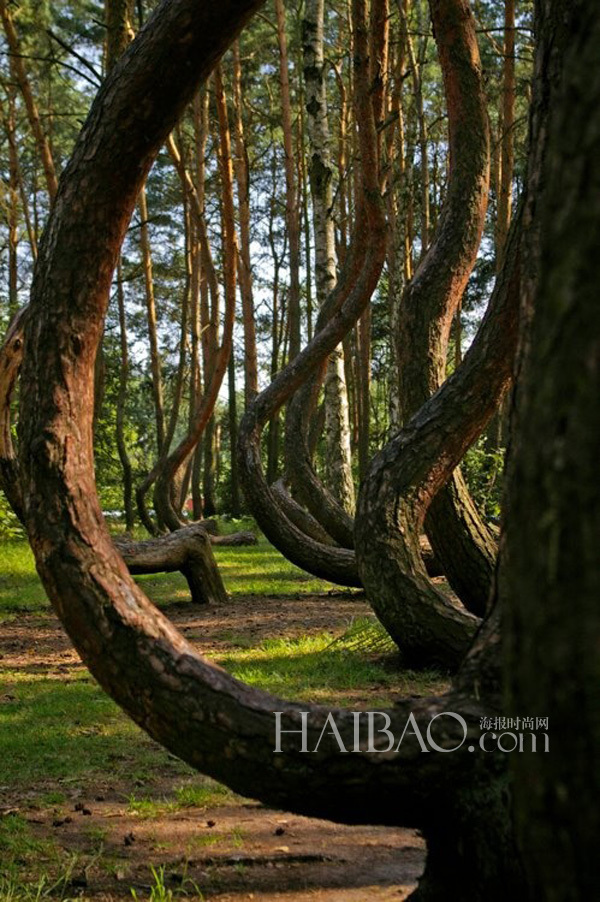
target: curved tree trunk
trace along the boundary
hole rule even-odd
[[[505,262],[480,329],[461,366],[419,411],[408,424],[373,460],[369,475],[362,485],[356,517],[355,542],[360,573],[365,590],[377,615],[399,646],[407,664],[414,667],[433,666],[456,670],[467,651],[478,623],[476,618],[455,606],[427,577],[421,558],[418,538],[431,501],[449,477],[469,446],[482,431],[510,382],[517,338],[519,287],[518,247],[520,233],[515,226],[512,231]]]
[[[469,669],[451,695],[401,702],[388,714],[395,736],[411,725],[398,752],[343,755],[331,735],[318,743],[328,712],[314,706],[305,717],[301,707],[245,686],[199,656],[133,584],[103,525],[94,488],[92,457],[92,407],[93,363],[119,247],[145,171],[195,86],[256,4],[221,3],[216,11],[187,0],[171,0],[161,5],[124,58],[121,70],[128,79],[108,78],[94,106],[60,190],[42,246],[33,290],[23,374],[22,463],[25,476],[27,525],[41,577],[66,628],[99,682],[147,732],[193,765],[243,791],[258,794],[268,803],[353,823],[362,821],[419,826],[432,839],[423,897],[465,898],[495,902],[521,890],[518,857],[514,855],[504,786],[505,756],[470,754],[467,743],[479,735],[479,718],[490,711],[478,701]],[[307,747],[320,749],[308,755],[299,754],[296,736],[285,733],[280,757],[274,759],[274,710],[280,711],[283,730],[306,730]],[[467,734],[456,720],[435,721],[429,732],[436,746],[425,755],[413,727],[426,732],[432,718],[448,710],[462,712]],[[354,713],[339,711],[335,720],[342,742],[353,748],[355,731]],[[91,208],[95,228],[82,228],[91,206],[69,202],[84,195],[83,186],[97,199]],[[334,327],[315,340],[322,358],[339,339]],[[363,3],[353,0],[358,46],[365,26]],[[450,870],[449,847],[455,852],[458,877]],[[114,146],[124,147],[116,168]],[[296,361],[312,363],[305,351]],[[449,756],[442,750],[461,747]]]
[[[103,525],[94,486],[92,444],[93,365],[121,241],[147,168],[194,88],[258,3],[199,6],[191,0],[163,2],[124,59],[121,73],[128,78],[109,77],[92,110],[65,175],[40,249],[27,332],[22,391],[21,448],[26,520],[39,571],[56,611],[97,680],[149,734],[199,769],[269,803],[353,823],[363,821],[420,827],[429,841],[429,857],[420,899],[480,902],[536,898],[577,899],[593,895],[597,886],[596,846],[598,825],[597,710],[593,704],[598,678],[598,503],[583,490],[597,485],[598,312],[596,246],[599,215],[588,216],[590,179],[596,184],[598,81],[589,76],[599,35],[595,3],[578,0],[579,30],[567,74],[575,73],[553,131],[556,153],[548,180],[557,198],[569,163],[567,216],[547,203],[541,211],[550,236],[545,247],[544,301],[529,336],[533,348],[518,421],[525,439],[511,479],[513,512],[524,496],[541,515],[532,522],[527,507],[508,535],[507,578],[513,560],[515,582],[504,583],[509,611],[509,680],[519,673],[517,705],[557,702],[562,756],[518,756],[517,812],[526,831],[523,848],[535,880],[530,894],[512,838],[506,756],[470,750],[479,735],[479,718],[498,711],[497,611],[488,619],[451,693],[441,697],[400,701],[387,716],[395,736],[411,725],[399,751],[344,755],[332,734],[319,741],[328,713],[319,707],[294,705],[245,686],[199,656],[132,582]],[[282,730],[305,731],[310,755],[299,752],[298,734],[286,734],[276,759],[273,711],[280,711]],[[418,740],[435,715],[458,712],[467,726],[437,718],[430,732],[438,748],[424,753]],[[354,748],[355,722],[352,712],[338,711],[335,720],[343,745]],[[571,138],[562,118],[572,115],[573,97],[583,98],[578,134]],[[563,5],[551,0],[541,8],[559,32],[565,17]],[[322,357],[339,337],[331,324],[315,342]],[[584,705],[573,710],[572,674],[580,674]],[[578,588],[578,610],[587,617],[584,630],[566,607]],[[539,110],[534,136],[533,151],[544,144],[543,109]],[[454,377],[427,405],[429,411],[460,382]],[[556,475],[566,477],[565,460],[576,470],[559,490]],[[410,429],[430,429],[425,410]],[[359,32],[363,4],[352,0]],[[310,369],[312,358],[305,352],[296,359]],[[523,608],[523,582],[532,591]],[[459,399],[474,405],[477,391]],[[76,203],[90,192],[95,204]],[[528,811],[531,797],[544,807]],[[115,167],[114,146],[124,148]],[[474,367],[472,353],[460,369]],[[542,55],[536,73],[547,73]],[[582,517],[573,536],[573,514]],[[549,861],[547,839],[556,857]]]
[[[331,362],[325,374],[322,370],[298,390],[288,403],[286,411],[285,445],[287,465],[297,494],[314,518],[340,546],[353,549],[353,518],[350,511],[354,508],[340,503],[340,493],[334,491],[328,479],[324,485],[317,475],[312,465],[313,452],[310,427],[319,389],[325,375],[326,386],[331,370]],[[373,6],[370,25],[369,76],[374,119],[377,124],[382,118],[385,73],[387,65],[387,0],[379,0]],[[361,407],[362,449],[360,460],[364,463],[368,449],[368,398],[370,351],[363,343],[361,360],[362,374],[357,381],[357,389],[361,394]],[[310,44],[314,32],[318,33],[323,11],[311,7],[312,19],[305,23],[305,39]],[[304,76],[309,82],[314,81],[312,92],[318,97],[323,93],[322,70]],[[342,414],[340,408],[329,404],[326,387],[324,403],[325,419],[327,425],[328,410],[338,410],[341,435],[346,429],[344,422],[348,414]],[[316,50],[309,49],[304,61],[322,57],[322,34],[316,40]],[[370,330],[370,320],[365,310],[359,322],[359,330],[363,336]],[[319,315],[316,330],[321,329],[326,321],[327,306]],[[323,116],[319,104],[313,102],[313,119]],[[379,175],[379,146],[370,154],[376,162]],[[317,265],[326,270],[326,261],[317,259]],[[341,405],[347,402],[347,393],[341,393]],[[318,166],[313,156],[313,167],[320,172],[324,166]],[[332,173],[318,177],[329,182]],[[327,145],[322,155],[327,162]],[[335,283],[333,276],[329,281]]]
[[[404,422],[408,421],[445,380],[448,340],[453,319],[477,256],[486,213],[490,163],[488,121],[474,20],[467,0],[429,0],[444,82],[448,108],[450,161],[448,192],[435,238],[403,295],[398,326],[400,400]],[[468,608],[481,615],[488,598],[495,555],[495,542],[479,517],[460,474],[452,478],[452,488],[443,489],[431,508],[426,523],[428,536],[451,585]]]
[[[304,533],[322,544],[331,545],[335,544],[332,538],[310,512],[304,509],[289,493],[288,487],[283,478],[271,484],[271,490],[276,499],[278,504],[288,519]]]
[[[366,45],[366,35],[361,35],[363,55],[355,54],[356,85],[355,98],[361,148],[361,171],[364,196],[361,204],[351,247],[337,285],[321,308],[320,319],[323,326],[312,341],[274,380],[247,411],[240,425],[240,468],[247,500],[260,526],[270,540],[293,562],[312,573],[343,585],[359,585],[354,554],[349,550],[321,544],[309,538],[293,525],[280,508],[263,475],[260,452],[260,434],[265,425],[306,379],[315,372],[354,324],[371,297],[379,278],[385,257],[385,222],[378,181],[377,158],[377,141],[369,90]]]

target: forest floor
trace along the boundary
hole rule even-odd
[[[272,810],[201,776],[151,741],[100,691],[80,661],[45,599],[24,542],[9,542],[0,546],[0,902],[40,902],[44,899],[106,901],[129,899],[172,902],[176,899],[275,902],[361,902],[404,899],[416,883],[424,864],[424,844],[416,831],[375,827],[347,827]],[[346,641],[349,628],[370,614],[362,593],[341,592],[296,570],[263,542],[255,548],[218,550],[217,554],[230,594],[230,603],[209,609],[190,605],[185,582],[176,574],[143,578],[144,589],[197,647],[239,678],[288,698],[373,710],[392,704],[397,696],[443,691],[443,677],[400,670],[393,655],[368,654]]]

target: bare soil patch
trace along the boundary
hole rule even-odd
[[[195,807],[159,810],[146,817],[132,811],[127,801],[135,789],[120,777],[116,779],[107,766],[106,775],[83,789],[65,790],[66,799],[60,805],[45,807],[34,802],[39,793],[57,788],[40,773],[40,785],[18,793],[5,786],[0,788],[0,814],[10,818],[15,812],[26,818],[36,839],[50,839],[77,858],[68,894],[99,902],[131,898],[131,887],[141,900],[149,898],[153,881],[150,866],[164,870],[164,885],[175,897],[236,902],[253,899],[263,902],[364,902],[378,900],[399,902],[407,897],[423,869],[425,846],[417,831],[376,827],[349,827],[272,810],[257,803],[235,797],[216,807]],[[284,597],[248,596],[211,609],[182,604],[169,606],[168,614],[189,639],[208,655],[226,652],[242,637],[257,644],[262,638],[292,638],[325,631],[342,632],[352,619],[370,612],[363,598],[354,592],[320,596]],[[0,668],[41,674],[60,681],[73,679],[83,666],[56,618],[50,614],[44,617],[27,615],[0,625]],[[182,778],[166,771],[151,787],[151,796],[161,801],[170,797]],[[11,686],[5,682],[0,690],[0,703],[11,696]],[[368,694],[358,693],[357,703],[368,702]]]

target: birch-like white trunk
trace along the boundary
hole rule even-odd
[[[315,247],[315,279],[318,303],[322,304],[330,291],[335,287],[337,266],[334,225],[332,214],[332,171],[325,77],[324,72],[323,31],[324,0],[307,0],[302,27],[305,97],[309,143],[309,168],[313,213],[313,224]],[[348,396],[344,369],[343,350],[341,344],[329,358],[324,388],[325,406],[325,477],[328,488],[349,512],[353,513],[355,501],[354,486],[352,477]]]

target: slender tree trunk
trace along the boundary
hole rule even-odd
[[[396,69],[396,89],[393,100],[392,112],[397,112],[398,118],[395,139],[395,146],[391,145],[388,154],[395,176],[398,191],[388,190],[388,220],[391,232],[388,248],[388,265],[390,272],[388,299],[388,311],[390,327],[389,419],[391,436],[398,431],[402,422],[401,401],[399,393],[400,377],[399,369],[402,350],[399,341],[399,323],[400,307],[397,302],[412,277],[411,254],[409,234],[409,213],[412,194],[412,146],[406,146],[403,77],[406,55],[406,37],[401,32]]]
[[[235,146],[234,169],[236,178],[240,229],[239,276],[239,285],[242,304],[244,343],[245,399],[247,406],[258,392],[258,371],[254,304],[252,282],[252,272],[250,248],[251,234],[249,192],[249,164],[244,132],[242,94],[242,75],[239,42],[235,41],[233,51],[233,94],[235,114]]]
[[[430,245],[430,200],[428,144],[428,132],[424,101],[422,80],[423,58],[426,48],[426,40],[422,40],[418,57],[415,51],[408,19],[409,0],[399,0],[398,4],[403,26],[403,35],[412,79],[418,129],[419,164],[420,170],[420,192],[421,226],[420,235],[422,260]]]
[[[25,106],[29,123],[44,171],[47,191],[51,202],[55,199],[58,185],[50,144],[47,135],[42,127],[39,112],[25,67],[19,41],[7,0],[0,0],[0,15],[10,52],[10,61],[11,73],[21,92]]]
[[[154,290],[153,266],[148,224],[149,219],[145,186],[140,193],[138,204],[140,219],[140,244],[144,276],[145,292],[146,314],[150,355],[151,376],[155,418],[157,451],[159,458],[162,453],[165,441],[165,419],[161,359],[158,341],[156,307]]]
[[[324,64],[323,31],[324,0],[307,0],[304,11],[303,32],[305,98],[311,162],[309,170],[313,209],[313,224],[315,240],[315,272],[317,297],[320,307],[337,282],[337,262],[335,248],[335,232],[332,214],[332,171]],[[325,460],[326,483],[348,513],[354,510],[354,487],[352,478],[348,403],[343,360],[343,350],[340,346],[332,353],[327,369],[324,386],[326,409],[325,434],[326,453]]]
[[[4,118],[4,123],[8,146],[9,156],[8,205],[7,215],[9,260],[8,275],[8,310],[10,319],[14,316],[19,306],[18,287],[18,256],[19,234],[19,200],[20,178],[16,139],[15,104],[15,88],[7,85],[7,112]]]
[[[385,219],[380,192],[377,162],[377,138],[370,98],[365,27],[361,34],[361,52],[354,54],[355,86],[354,98],[360,146],[360,163],[362,192],[353,239],[339,282],[320,310],[316,333],[311,343],[280,372],[269,388],[262,392],[241,420],[239,442],[241,475],[247,500],[263,532],[290,560],[312,573],[346,585],[357,585],[356,562],[352,551],[320,544],[304,534],[286,517],[264,478],[260,449],[261,432],[265,425],[309,377],[313,379],[327,357],[351,329],[369,301],[380,277],[385,257]],[[305,432],[296,432],[299,443]],[[355,1],[362,14],[364,7]]]
[[[455,0],[451,3],[429,0],[444,81],[449,121],[450,163],[448,191],[435,238],[403,295],[399,321],[400,365],[400,395],[405,423],[439,387],[446,377],[447,348],[451,326],[478,252],[486,211],[489,180],[489,139],[488,120],[473,16],[466,0]],[[469,610],[482,615],[488,601],[496,549],[494,538],[480,518],[461,475],[457,472],[431,505],[426,522],[426,530],[434,551],[452,587]]]
[[[105,22],[106,26],[106,71],[108,72],[123,53],[134,36],[134,30],[132,25],[134,12],[132,0],[106,0]]]
[[[279,75],[281,98],[281,109],[285,166],[286,194],[286,212],[285,216],[288,239],[290,284],[288,294],[288,314],[290,335],[289,358],[292,359],[299,353],[301,344],[300,295],[300,228],[298,194],[295,170],[295,158],[293,146],[292,113],[288,68],[288,58],[286,28],[286,20],[284,0],[275,0],[279,54]]]
[[[502,126],[500,146],[500,172],[496,234],[496,252],[497,268],[501,265],[511,217],[512,203],[512,185],[514,173],[514,132],[516,85],[515,78],[515,0],[505,0],[503,81],[502,92]]]
[[[126,313],[123,284],[121,258],[117,265],[117,304],[118,308],[120,348],[121,354],[119,372],[119,383],[116,412],[116,444],[123,472],[123,498],[126,527],[127,532],[132,532],[135,524],[134,514],[132,466],[125,438],[125,411],[128,387],[129,369],[129,358]]]
[[[239,477],[237,459],[237,431],[238,423],[236,389],[235,362],[233,349],[228,364],[229,411],[230,461],[230,476],[231,506],[230,513],[233,518],[239,518],[241,514],[240,493]]]
[[[172,478],[196,447],[201,436],[205,433],[205,477],[207,473],[212,481],[207,484],[205,479],[204,504],[205,512],[208,517],[211,504],[210,490],[214,488],[218,458],[218,427],[215,421],[214,410],[232,349],[236,299],[237,259],[238,253],[233,195],[233,170],[229,124],[221,68],[216,66],[214,73],[215,98],[218,116],[218,157],[223,196],[222,213],[222,223],[225,293],[225,306],[222,341],[220,347],[213,347],[210,371],[201,404],[196,411],[193,427],[186,436],[169,455],[158,475],[156,484],[155,501],[169,529],[179,529],[181,522],[170,501],[168,487]],[[212,321],[212,342],[216,343],[216,333],[218,322],[216,303],[217,294],[213,294]]]

